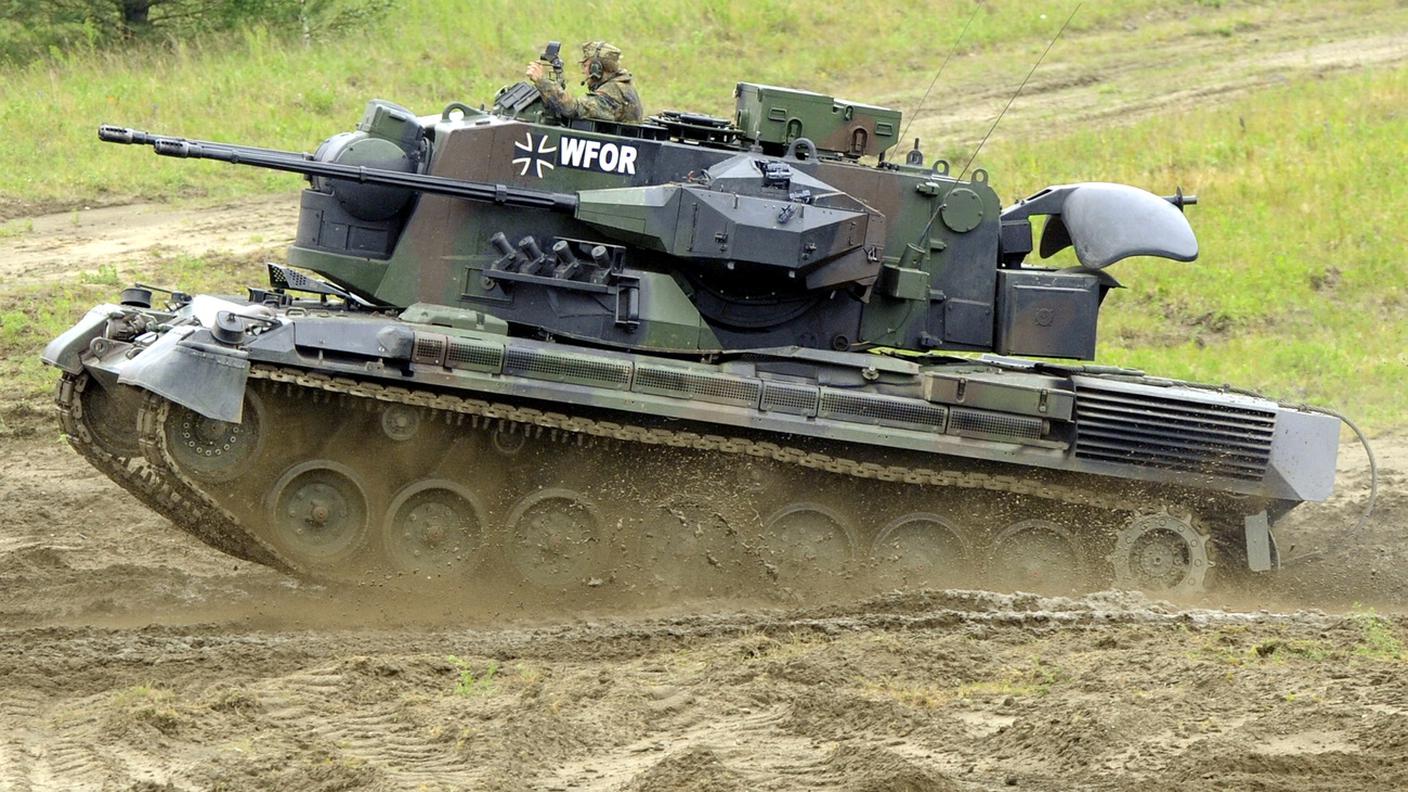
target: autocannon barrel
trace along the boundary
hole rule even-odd
[[[100,141],[123,144],[154,145],[156,141],[168,136],[155,135],[145,131],[110,125],[101,125],[98,131]],[[304,154],[258,147],[248,146],[233,146],[212,141],[198,140],[190,140],[190,142],[206,146],[243,149],[242,150],[259,152],[272,155],[281,155],[304,159]]]
[[[499,183],[459,180],[364,166],[356,166],[320,161],[307,154],[156,135],[140,130],[104,125],[99,127],[99,138],[105,142],[151,145],[157,154],[170,157],[206,159],[373,185],[400,188],[476,201],[528,208],[538,208],[573,214],[579,202],[575,195],[513,187]]]

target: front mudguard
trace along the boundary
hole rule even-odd
[[[111,304],[103,304],[92,309],[72,327],[65,331],[46,346],[41,356],[42,362],[56,367],[69,374],[76,375],[83,371],[84,367],[82,358],[89,350],[93,339],[103,337],[108,322],[111,316],[122,311],[121,307]]]
[[[147,390],[213,420],[235,423],[241,422],[244,393],[250,366],[245,352],[195,340],[192,328],[178,328],[166,333],[123,365],[119,373],[118,382]]]
[[[232,422],[241,421],[249,364],[246,352],[212,343],[208,334],[195,325],[178,326],[159,334],[151,333],[130,341],[107,338],[106,333],[112,318],[134,309],[109,304],[95,307],[73,326],[48,344],[40,357],[43,361],[73,375],[87,371],[103,382],[131,385],[156,394],[214,420]]]

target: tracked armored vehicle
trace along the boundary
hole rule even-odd
[[[374,100],[354,131],[333,135],[309,155],[101,127],[102,141],[152,146],[156,153],[306,174],[296,240],[265,286],[235,298],[133,287],[49,344],[43,359],[63,371],[57,397],[65,433],[93,464],[181,528],[229,554],[320,580],[620,591],[816,590],[839,582],[862,587],[980,585],[1045,590],[1114,586],[1190,594],[1210,586],[1212,569],[1267,571],[1279,564],[1272,526],[1295,505],[1331,494],[1340,420],[1250,394],[1093,365],[1098,309],[1116,283],[1108,267],[1132,255],[1194,260],[1198,245],[1182,210],[1196,199],[1101,182],[1053,186],[1004,208],[982,170],[959,174],[911,149],[895,162],[900,113],[808,92],[741,83],[732,120],[666,111],[639,125],[553,121],[530,84],[504,89],[490,110],[455,104],[430,117]],[[1033,217],[1044,217],[1040,256],[1073,247],[1078,267],[1046,269],[1033,262]]]

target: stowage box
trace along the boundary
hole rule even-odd
[[[1094,358],[1100,289],[1097,276],[1089,273],[1010,270],[998,270],[999,305],[996,349],[1001,354],[1064,358],[1090,359]]]
[[[901,111],[839,99],[813,92],[742,82],[737,84],[735,125],[749,138],[767,146],[785,146],[798,137],[808,138],[822,151],[838,153],[854,158],[879,154],[898,142]]]

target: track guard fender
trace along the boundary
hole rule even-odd
[[[166,333],[122,367],[117,382],[145,389],[213,420],[235,423],[241,421],[245,388],[250,368],[246,353],[212,344],[195,341],[190,337],[194,328],[176,328]]]
[[[105,304],[91,309],[76,324],[48,343],[41,355],[41,360],[45,363],[56,367],[69,374],[76,375],[83,371],[82,356],[90,347],[94,338],[103,336],[109,318],[113,313],[121,310],[117,305]]]

